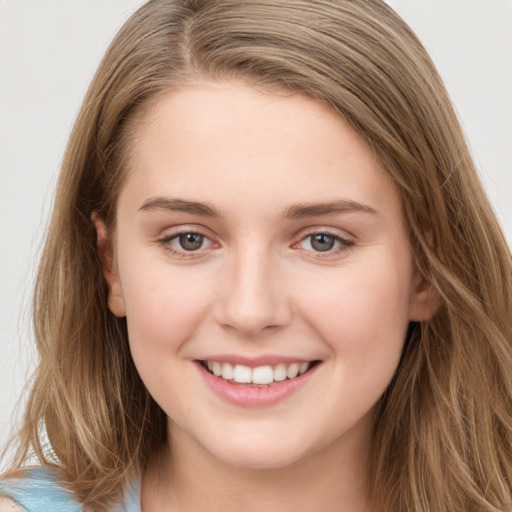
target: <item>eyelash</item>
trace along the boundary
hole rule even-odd
[[[159,245],[161,245],[166,251],[170,252],[173,256],[184,259],[195,258],[199,256],[200,251],[205,249],[200,249],[196,251],[192,250],[188,251],[183,248],[179,250],[174,249],[171,245],[173,241],[178,239],[182,236],[187,235],[198,235],[203,237],[204,241],[208,241],[210,245],[216,245],[210,238],[210,237],[203,233],[199,230],[184,230],[179,232],[167,235],[158,240]]]
[[[314,254],[314,258],[331,258],[339,256],[355,245],[354,241],[342,237],[327,230],[312,231],[299,239],[299,241],[292,244],[292,248],[300,249],[299,245],[309,239],[311,246],[313,236],[323,236],[333,238],[334,244],[338,244],[337,248],[329,249],[325,251],[316,251],[313,249],[301,249]],[[206,249],[191,250],[187,251],[186,249],[177,250],[172,247],[172,242],[185,235],[198,235],[203,237],[203,241],[208,241],[210,245],[218,245],[210,239],[210,237],[199,230],[184,230],[179,232],[167,235],[158,240],[159,245],[176,257],[184,259],[196,258],[204,256],[203,251]]]
[[[356,244],[354,241],[344,238],[328,230],[316,230],[308,233],[297,242],[293,244],[294,248],[298,246],[309,239],[311,245],[313,237],[318,236],[324,236],[332,238],[335,244],[339,244],[337,248],[333,248],[325,251],[316,251],[312,249],[304,249],[305,251],[314,253],[314,258],[335,258],[340,256]]]

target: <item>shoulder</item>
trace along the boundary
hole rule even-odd
[[[0,512],[81,512],[82,508],[59,482],[55,471],[50,468],[35,467],[27,469],[15,477],[0,480],[0,495],[3,499],[0,503]]]
[[[11,499],[4,496],[0,496],[0,512],[25,512],[25,509],[24,509],[19,505]]]

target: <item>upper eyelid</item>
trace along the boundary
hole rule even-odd
[[[160,237],[156,240],[160,243],[166,243],[176,239],[181,236],[187,234],[197,234],[201,236],[205,239],[209,241],[209,245],[220,245],[212,239],[212,237],[199,230],[182,230],[176,232],[167,234]]]
[[[216,237],[210,233],[211,231],[201,226],[191,224],[189,225],[185,225],[169,226],[161,230],[160,234],[156,236],[160,239],[158,240],[166,238],[173,238],[180,235],[190,233],[196,233],[201,235],[207,238],[212,239]]]
[[[176,258],[193,261],[203,259],[215,247],[216,243],[212,238],[197,230],[184,229],[173,233],[169,233],[159,237],[156,242],[160,247],[169,252]],[[175,239],[185,234],[189,234],[190,233],[195,233],[204,237],[208,242],[208,246],[197,250],[192,250],[188,251],[184,248],[180,248],[175,245]]]
[[[315,235],[325,235],[329,236],[333,238],[337,241],[346,246],[346,247],[354,245],[355,243],[354,241],[348,238],[343,237],[329,232],[324,231],[322,232],[313,232],[301,237],[298,241],[292,245],[296,245],[302,242]]]
[[[345,230],[338,228],[331,227],[313,226],[315,227],[306,228],[302,230],[296,235],[296,239],[300,241],[306,238],[315,234],[325,234],[337,238],[341,240],[354,242],[358,238],[351,233]]]
[[[321,226],[311,226],[302,229],[293,236],[292,246],[315,234],[325,234],[333,237],[341,241],[355,243],[358,238],[351,233],[340,228]],[[162,230],[163,233],[157,236],[158,241],[173,239],[181,235],[189,233],[197,233],[214,243],[219,244],[218,237],[209,229],[199,225],[189,224],[191,225],[184,225],[170,226]]]

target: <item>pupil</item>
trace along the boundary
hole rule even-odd
[[[312,237],[311,244],[313,248],[317,251],[323,252],[331,250],[333,247],[335,242],[334,237],[326,234],[317,234]]]
[[[188,233],[180,235],[179,240],[181,246],[184,250],[188,251],[192,251],[200,249],[203,243],[204,236],[197,233]]]

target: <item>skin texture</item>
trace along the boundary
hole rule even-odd
[[[409,321],[425,319],[431,310],[425,284],[414,268],[403,223],[399,195],[365,142],[335,113],[311,99],[283,91],[264,93],[236,83],[200,83],[166,93],[139,121],[127,181],[118,200],[116,233],[108,233],[102,221],[96,218],[99,246],[110,291],[109,301],[112,312],[127,319],[132,355],[147,388],[169,417],[169,446],[150,463],[143,481],[144,512],[175,503],[183,510],[320,510],[368,510],[365,495],[366,456],[375,405],[396,371]],[[304,386],[274,405],[262,407],[244,407],[224,401],[206,385],[196,362],[223,354],[244,358],[277,356],[321,362]],[[198,250],[184,251],[177,235],[189,232],[205,236]],[[212,211],[168,209],[168,198],[206,204]],[[334,236],[332,250],[316,251],[311,236],[318,233]],[[334,209],[297,209],[320,204],[337,205]]]
[[[9,498],[0,496],[0,512],[24,512],[25,510],[20,506],[10,499]]]

